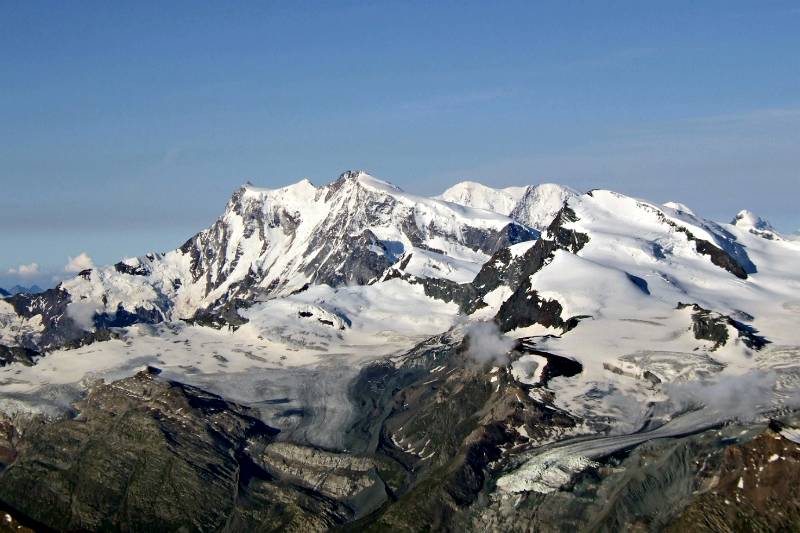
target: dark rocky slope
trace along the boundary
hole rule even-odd
[[[277,432],[253,416],[256,412],[195,388],[161,379],[154,369],[110,384],[97,383],[75,407],[75,415],[58,421],[11,420],[0,426],[0,503],[30,524],[63,530],[316,531],[344,528],[355,531],[660,531],[666,528],[703,531],[796,530],[800,514],[796,469],[800,461],[800,446],[781,435],[782,426],[732,425],[679,438],[655,440],[601,459],[564,487],[548,494],[530,493],[507,495],[497,492],[495,482],[524,452],[562,438],[581,421],[553,407],[546,381],[532,386],[515,381],[505,361],[476,362],[468,355],[469,341],[448,333],[427,340],[393,364],[386,361],[364,368],[351,386],[358,413],[345,435],[347,452],[335,452],[276,440]],[[528,352],[547,358],[544,377],[569,376],[581,371],[578,364],[540,351],[524,340],[509,353],[510,361]]]
[[[6,465],[0,476],[0,500],[39,523],[59,530],[120,531],[183,531],[322,530],[355,518],[352,508],[335,498],[350,499],[369,488],[382,491],[382,484],[367,478],[372,465],[346,458],[337,462],[333,458],[316,465],[302,448],[283,450],[270,448],[277,431],[255,418],[248,408],[233,404],[199,389],[160,379],[152,370],[109,384],[96,384],[76,406],[77,416],[49,423],[29,423],[22,434],[7,431],[3,455]],[[339,480],[320,487],[307,481],[309,469],[324,477],[336,470]]]

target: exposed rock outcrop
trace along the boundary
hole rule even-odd
[[[264,528],[302,531],[323,530],[354,517],[351,508],[303,484],[295,486],[266,471],[254,460],[253,451],[268,449],[277,431],[254,417],[250,410],[198,389],[158,378],[155,368],[116,382],[94,385],[76,407],[79,416],[29,428],[15,443],[12,459],[0,475],[0,499],[36,521],[56,529],[102,531],[160,530],[209,531],[247,531]]]

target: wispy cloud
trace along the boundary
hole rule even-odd
[[[37,276],[40,272],[38,263],[33,262],[28,264],[22,264],[15,268],[16,267],[9,268],[8,274],[14,275],[25,278]]]
[[[652,47],[630,47],[610,50],[594,56],[579,59],[566,63],[564,66],[569,69],[603,69],[624,67],[655,56],[658,50]]]
[[[685,119],[685,122],[689,124],[719,124],[744,123],[771,122],[800,119],[800,108],[764,108],[735,113],[704,116]]]
[[[459,110],[463,108],[487,103],[508,97],[514,93],[510,89],[498,88],[476,90],[446,94],[441,94],[400,103],[395,109],[396,114],[417,116]]]

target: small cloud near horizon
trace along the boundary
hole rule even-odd
[[[31,277],[39,275],[39,266],[37,262],[33,262],[28,264],[22,264],[15,268],[13,267],[8,269],[8,273],[14,275],[21,277]]]

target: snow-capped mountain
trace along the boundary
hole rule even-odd
[[[731,223],[732,224],[745,229],[765,230],[772,231],[774,230],[770,223],[748,210],[741,210],[734,218]]]
[[[462,181],[445,190],[438,198],[447,201],[479,209],[492,211],[508,215],[513,211],[520,199],[526,192],[527,187],[511,187],[499,189],[492,188],[473,181]]]
[[[561,185],[545,183],[533,186],[526,187],[525,191],[509,215],[513,219],[534,228],[543,229],[549,225],[567,200],[579,194],[575,190]]]
[[[666,382],[707,367],[706,354],[713,351],[721,366],[742,371],[753,366],[753,355],[768,342],[783,345],[798,345],[792,324],[797,320],[798,278],[794,265],[800,257],[797,243],[767,240],[735,225],[712,223],[675,206],[661,206],[608,191],[597,190],[569,199],[564,209],[536,243],[516,245],[489,261],[475,280],[479,303],[470,305],[476,315],[493,317],[515,336],[555,334],[539,345],[549,352],[573,356],[583,364],[587,385],[604,380],[609,368],[621,368],[633,375],[649,375]],[[643,347],[676,355],[654,359]]]
[[[770,223],[748,210],[741,210],[734,218],[731,223],[741,229],[770,240],[777,239],[783,239],[784,237],[778,233]]]
[[[512,187],[501,189],[495,189],[473,182],[466,181],[457,184],[445,191],[439,198],[455,203],[475,208],[484,209],[507,215],[513,219],[539,231],[546,228],[568,199],[579,194],[574,189],[560,185],[547,183],[523,187]]]
[[[7,300],[4,316],[18,315],[29,322],[19,329],[19,343],[34,349],[45,348],[97,325],[124,326],[132,323],[191,318],[234,305],[236,301],[252,301],[288,295],[310,285],[362,285],[377,279],[388,267],[401,262],[405,273],[430,278],[443,278],[458,282],[470,281],[486,259],[500,248],[537,237],[538,233],[504,215],[404,193],[401,189],[359,171],[348,171],[331,184],[318,188],[306,180],[275,190],[244,186],[235,192],[222,215],[211,227],[195,235],[178,249],[170,252],[126,259],[110,267],[88,270],[61,284],[48,295]],[[66,322],[78,327],[50,339],[53,328],[69,329]]]
[[[632,308],[653,307],[657,316],[685,301],[730,316],[751,316],[764,328],[777,320],[769,315],[768,291],[791,298],[793,272],[781,270],[797,246],[777,235],[768,223],[743,210],[729,226],[706,221],[678,202],[658,205],[600,189],[582,195],[568,188],[550,184],[497,190],[470,181],[455,185],[437,200],[416,196],[360,171],[349,171],[327,186],[316,187],[306,180],[275,190],[245,185],[234,193],[220,219],[171,252],[126,259],[114,265],[85,271],[43,294],[19,294],[0,303],[3,343],[41,351],[79,340],[95,329],[182,319],[237,326],[246,321],[243,310],[261,301],[292,297],[314,285],[333,287],[379,285],[395,278],[412,285],[421,285],[426,297],[457,303],[466,313],[485,318],[495,312],[501,324],[514,324],[514,328],[537,323],[529,306],[522,312],[514,302],[559,302],[558,321],[545,325],[564,324],[583,316],[598,318],[615,312],[632,314]],[[545,230],[540,241],[534,226]],[[507,211],[510,217],[484,208]]]
[[[363,172],[347,172],[331,184],[317,189],[307,180],[281,189],[271,190],[245,186],[235,193],[221,218],[210,228],[193,237],[178,250],[160,257],[137,259],[122,263],[130,268],[153,272],[161,270],[161,290],[174,299],[177,316],[189,316],[197,309],[254,293],[264,296],[281,296],[301,288],[306,284],[326,284],[332,286],[367,283],[404,256],[413,254],[415,266],[427,275],[462,278],[500,247],[534,237],[527,228],[504,217],[408,194],[392,185],[374,178]],[[179,270],[180,287],[173,289],[166,282],[174,277],[167,272]]]
[[[756,462],[769,473],[775,450],[797,431],[780,425],[769,435],[752,418],[795,410],[800,373],[800,243],[781,236],[760,218],[743,211],[730,224],[711,222],[681,203],[658,204],[601,189],[582,194],[553,184],[501,190],[464,182],[433,199],[413,195],[363,172],[347,172],[328,185],[316,187],[306,180],[277,190],[245,186],[235,192],[219,219],[175,250],[88,270],[42,294],[19,294],[0,299],[0,423],[15,427],[2,413],[46,413],[57,422],[0,437],[0,463],[11,456],[12,468],[0,471],[0,495],[36,519],[52,523],[67,515],[73,528],[90,528],[95,510],[74,512],[72,503],[86,497],[59,476],[76,470],[99,486],[137,502],[162,481],[132,458],[153,457],[179,465],[177,484],[200,491],[210,475],[216,488],[213,513],[190,498],[178,502],[188,517],[203,512],[203,526],[243,522],[257,529],[272,504],[299,529],[325,528],[367,518],[380,529],[414,529],[415,516],[472,530],[538,529],[541,512],[559,513],[557,501],[567,501],[577,523],[618,531],[630,516],[664,519],[661,509],[630,504],[624,494],[648,492],[660,502],[680,483],[680,510],[721,472],[746,472],[747,467],[719,467],[724,448],[748,432],[765,436]],[[141,513],[97,512],[114,524],[134,524],[163,509],[144,498]],[[60,494],[50,514],[28,505],[33,497],[19,487],[33,487],[33,494]],[[680,439],[686,453],[660,447],[663,438]],[[725,439],[710,432],[736,419],[745,427],[728,427]],[[662,470],[636,459],[640,445]],[[128,422],[149,438],[130,441]],[[642,471],[657,484],[636,485]],[[82,445],[108,441],[125,447]],[[217,505],[233,497],[235,508]],[[574,476],[593,468],[593,477]],[[63,418],[77,410],[81,419]]]

